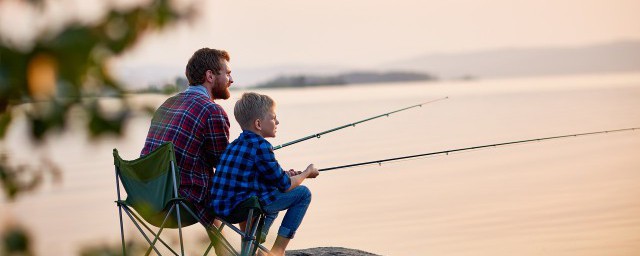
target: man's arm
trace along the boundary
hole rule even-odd
[[[220,157],[228,145],[229,143],[229,129],[230,125],[226,114],[223,109],[219,112],[215,112],[207,118],[207,123],[204,136],[205,142],[206,157],[205,161],[209,162],[215,167],[218,163]]]

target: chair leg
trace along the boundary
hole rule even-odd
[[[122,216],[122,208],[121,199],[119,179],[119,173],[120,171],[118,166],[116,166],[115,169],[116,189],[117,195],[117,199],[118,199],[117,203],[119,214],[120,227],[121,235],[122,250],[123,256],[126,256],[126,245],[124,237],[123,223]]]
[[[222,232],[225,226],[227,226],[227,224],[226,223],[221,221],[221,223],[220,227],[218,227],[212,226],[212,228],[221,239],[219,240],[228,252],[232,252],[233,254],[237,256],[238,255],[236,251],[233,248],[233,247],[223,235]]]
[[[220,228],[216,228],[216,227],[201,221],[199,219],[196,215],[184,202],[179,202],[189,214],[198,220],[205,229],[211,241],[209,246],[207,250],[204,255],[206,256],[210,250],[214,245],[214,241],[217,240],[217,242],[221,243],[224,248],[235,256],[239,255],[233,248],[233,246],[224,237],[221,232],[225,225],[229,225],[223,222]]]
[[[203,255],[203,256],[207,256],[211,249],[212,247],[213,249],[213,243],[211,242],[210,241],[209,245],[206,250],[204,254]]]
[[[178,188],[176,178],[177,176],[176,171],[175,164],[174,160],[171,160],[170,163],[173,185],[174,191],[173,189],[174,197],[178,199]],[[181,255],[184,256],[184,248],[182,234],[182,229],[181,218],[180,214],[181,214],[180,208],[180,204],[178,204],[177,207],[177,214],[178,226],[180,243],[181,251]]]
[[[217,241],[221,242],[225,249],[229,252],[235,256],[241,255],[233,248],[233,247],[229,241],[223,236],[221,231],[225,226],[229,226],[233,231],[238,232],[241,230],[236,230],[237,228],[228,223],[223,222],[222,220],[222,226],[221,224],[220,229],[216,229],[216,227],[213,227],[212,230],[209,230],[214,237],[215,235],[214,239],[218,239]]]
[[[255,239],[252,244],[254,245],[251,249],[250,251],[251,255],[255,255],[257,251],[260,247],[260,245],[262,241],[262,231],[264,224],[265,219],[265,215],[264,214],[260,214],[259,213],[257,222],[258,220],[257,228],[255,232]]]
[[[180,206],[178,203],[177,208],[177,214],[178,226],[180,245],[181,251],[181,255],[184,256],[184,249],[182,231],[181,219],[180,210]]]
[[[135,221],[132,218],[132,221],[138,228],[141,233],[145,236],[145,234],[142,230],[138,225],[137,221],[138,222],[150,233],[155,235],[156,233],[147,226],[144,221],[139,218],[135,213],[130,213],[131,210],[125,206],[125,213],[129,214],[129,217],[133,216],[137,222]],[[174,254],[172,255],[178,255],[161,237],[157,240],[159,241],[169,250]]]
[[[269,250],[261,244],[256,245],[264,252],[268,254],[270,253],[270,250]]]
[[[170,216],[174,209],[175,205],[172,205],[172,206],[165,217],[157,233],[154,233],[155,238],[151,245],[151,246],[155,246],[155,244],[160,238],[160,236],[163,230],[164,230],[164,226],[166,223],[166,222]],[[151,247],[146,251],[145,256],[147,256],[149,255],[151,251]]]
[[[126,245],[124,235],[123,223],[122,216],[122,207],[119,203],[118,205],[119,215],[120,227],[121,235],[122,251],[122,255],[125,256],[126,256]]]
[[[249,254],[251,244],[252,236],[251,232],[253,229],[254,224],[253,215],[253,210],[252,208],[249,212],[248,217],[246,223],[244,234],[242,239],[241,248],[241,255],[244,256],[248,256]]]
[[[260,235],[257,234],[262,231],[261,230],[261,224],[262,214],[258,214],[258,215],[253,221],[252,228],[250,232],[250,237],[248,249],[249,255],[255,255],[255,253],[258,247],[257,245],[261,243],[258,239]]]
[[[232,255],[235,256],[239,256],[240,254],[236,251],[235,251],[233,247],[226,239],[222,234],[215,230],[207,230],[210,240],[210,242],[208,252],[212,246],[213,247],[214,247],[214,243],[218,242],[218,246],[223,246],[224,249]]]
[[[142,234],[146,241],[150,244],[151,244],[151,241],[146,234],[140,227],[139,225],[134,219],[126,208],[125,207],[125,212],[131,219],[134,224]],[[152,247],[156,252],[159,255],[161,255],[155,246],[152,245]]]

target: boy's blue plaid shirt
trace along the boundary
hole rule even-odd
[[[274,194],[278,191],[285,192],[291,185],[289,176],[283,170],[275,158],[271,144],[262,137],[250,131],[243,131],[237,139],[229,144],[221,157],[213,177],[211,192],[211,205],[218,215],[228,216],[235,206],[252,196],[258,196],[262,205],[267,205],[271,203],[275,200]]]

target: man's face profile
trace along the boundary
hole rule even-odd
[[[212,71],[214,76],[213,77],[213,84],[211,92],[213,99],[226,99],[230,98],[230,93],[229,88],[233,82],[231,74],[231,69],[230,69],[228,61],[224,60],[222,67],[217,74]]]

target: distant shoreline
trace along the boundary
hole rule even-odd
[[[438,80],[438,78],[430,74],[418,72],[398,71],[386,72],[360,71],[358,72],[351,72],[334,75],[311,75],[307,74],[297,75],[282,75],[262,83],[249,87],[252,88],[283,88],[306,87],[324,86],[331,85],[350,85],[374,83],[385,82],[400,82],[423,81],[433,81]]]

